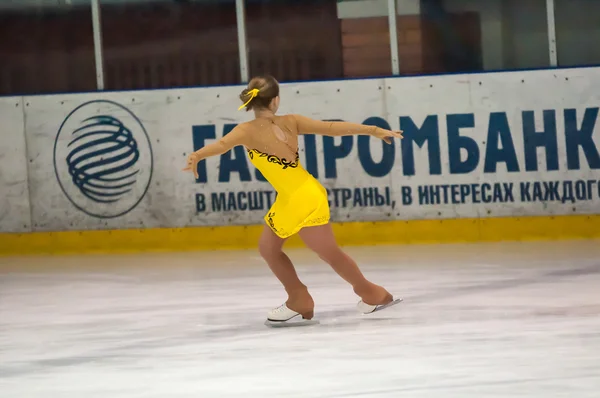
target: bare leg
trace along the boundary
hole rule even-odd
[[[354,260],[341,250],[336,241],[330,224],[325,225],[305,228],[300,231],[299,235],[307,246],[317,254],[326,262],[346,281],[353,286],[354,291],[366,304],[375,305],[382,305],[391,302],[393,299],[392,295],[382,287],[375,284],[367,280],[362,273]]]
[[[307,287],[301,282],[290,259],[282,250],[285,240],[277,236],[269,227],[265,226],[261,235],[259,242],[259,251],[261,255],[265,260],[274,274],[283,285],[288,295],[288,299],[285,304],[292,310],[302,314],[304,318],[311,319],[313,316],[314,302],[308,291]]]

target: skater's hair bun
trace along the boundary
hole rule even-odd
[[[248,84],[248,87],[242,91],[239,97],[243,104],[241,108],[245,107],[247,111],[263,108],[268,108],[272,100],[279,95],[279,85],[277,81],[273,76],[267,75],[253,77]]]

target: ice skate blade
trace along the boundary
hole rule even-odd
[[[386,309],[402,302],[403,300],[402,298],[398,298],[389,303],[385,305],[377,306],[371,311],[362,313],[363,315],[367,315]]]
[[[265,325],[272,328],[298,327],[305,326],[310,326],[319,324],[319,320],[311,320],[303,319],[297,320],[291,319],[287,321],[272,321],[267,319],[265,322]]]

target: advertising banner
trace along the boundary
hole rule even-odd
[[[583,214],[600,214],[600,68],[300,83],[281,85],[281,113],[296,113],[320,120],[342,120],[404,131],[404,138],[389,145],[367,136],[328,137],[307,135],[300,138],[300,163],[328,188],[333,221],[363,221]],[[249,161],[242,146],[199,164],[199,179],[181,171],[189,154],[230,132],[236,124],[249,120],[253,114],[238,111],[240,86],[207,88],[24,97],[22,109],[14,98],[3,100],[0,113],[12,127],[2,138],[0,184],[3,191],[0,213],[3,229],[29,225],[37,231],[202,226],[259,224],[275,198],[274,191]],[[3,214],[14,206],[30,207],[25,213]],[[20,155],[7,161],[6,154]],[[18,134],[20,122],[25,139]]]

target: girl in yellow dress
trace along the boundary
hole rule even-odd
[[[189,156],[185,171],[191,171],[197,176],[197,163],[204,159],[225,153],[240,144],[246,148],[250,160],[277,192],[277,198],[265,217],[266,225],[259,241],[259,252],[286,290],[289,298],[285,303],[269,312],[267,323],[274,324],[293,322],[310,323],[314,315],[314,302],[306,287],[300,280],[290,259],[282,250],[285,240],[298,232],[303,242],[350,284],[361,299],[357,309],[363,313],[370,313],[397,303],[388,291],[366,279],[353,259],[343,252],[337,244],[330,223],[330,214],[326,189],[299,163],[298,149],[298,136],[302,134],[317,134],[331,136],[358,135],[370,135],[381,139],[391,145],[391,138],[402,138],[401,132],[395,132],[372,126],[343,122],[326,122],[313,120],[299,115],[276,116],[280,101],[278,82],[271,76],[254,77],[240,95],[243,104],[240,108],[255,111],[255,120],[238,125],[228,134],[215,143],[207,145]]]

